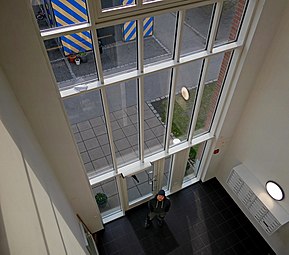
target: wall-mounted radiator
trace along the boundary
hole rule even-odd
[[[265,189],[265,183],[264,185],[258,180],[256,176],[251,173],[245,166],[241,164],[233,168],[227,180],[228,185],[240,201],[244,204],[247,209],[255,219],[262,227],[269,236],[276,231],[279,227],[283,225],[289,221],[289,215],[285,209],[276,201],[271,198],[267,193]]]

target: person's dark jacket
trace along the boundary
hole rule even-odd
[[[157,194],[155,197],[148,202],[148,205],[150,212],[159,213],[168,212],[170,208],[171,203],[170,202],[170,201],[166,196],[163,201],[158,201],[157,198]]]

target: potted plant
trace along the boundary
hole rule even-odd
[[[70,63],[74,63],[76,58],[76,54],[72,53],[73,54],[68,55],[68,59]]]
[[[98,193],[95,195],[95,199],[97,203],[100,208],[104,208],[106,206],[108,199],[106,195],[107,194],[102,193]]]
[[[85,52],[80,52],[78,55],[78,56],[81,60],[81,62],[86,63],[88,61],[87,56],[87,52],[83,51]]]
[[[76,65],[80,65],[81,60],[79,59],[81,58],[76,57],[75,60]]]

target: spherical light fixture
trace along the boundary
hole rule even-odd
[[[284,191],[282,189],[276,182],[272,181],[268,181],[266,184],[266,189],[269,195],[274,199],[279,201],[283,199],[284,197]]]
[[[181,90],[181,94],[182,96],[186,101],[189,100],[190,95],[188,89],[186,87],[182,87]]]

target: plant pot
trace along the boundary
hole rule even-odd
[[[74,54],[70,54],[68,57],[68,59],[70,63],[74,63],[76,58],[76,55]]]
[[[75,58],[75,61],[76,65],[80,65],[81,60],[79,59],[81,58]]]
[[[78,54],[78,55],[81,60],[81,62],[86,63],[88,60],[87,53],[86,52],[82,52]]]
[[[106,195],[107,194],[102,193],[98,193],[95,195],[95,199],[99,207],[102,208],[106,207],[108,199]]]

